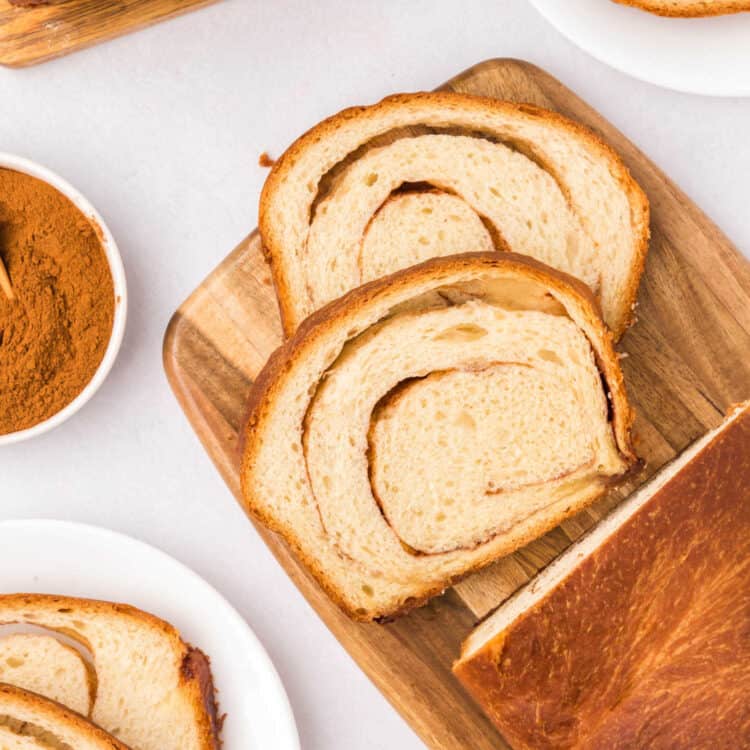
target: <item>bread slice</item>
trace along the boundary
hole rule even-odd
[[[737,13],[750,10],[750,2],[746,0],[613,0],[616,2],[645,10],[658,15],[676,17],[703,17]]]
[[[128,750],[126,745],[83,717],[67,708],[46,698],[10,685],[0,684],[0,750]]]
[[[439,92],[392,96],[375,105],[348,109],[322,122],[296,141],[275,164],[265,183],[260,202],[259,227],[273,273],[285,330],[290,335],[308,314],[363,283],[406,267],[418,259],[489,249],[522,252],[589,283],[602,305],[605,320],[618,337],[629,325],[647,250],[649,231],[648,201],[618,156],[592,132],[558,114],[531,106],[455,93]],[[436,192],[444,198],[437,206]]]
[[[50,750],[53,746],[42,741],[34,737],[20,735],[7,728],[0,724],[0,750]]]
[[[514,748],[599,750],[750,747],[750,585],[750,405],[749,401],[733,411],[723,425],[695,443],[487,619],[465,640],[455,673]]]
[[[41,695],[64,705],[85,716],[90,714],[96,688],[95,675],[75,649],[52,636],[27,633],[17,633],[0,639],[0,683],[7,683]]]
[[[490,252],[494,250],[494,244],[489,231],[474,211],[462,200],[456,196],[433,190],[426,190],[418,193],[410,192],[398,194],[388,199],[373,217],[362,238],[361,266],[362,279],[367,281],[385,276],[400,268],[415,265],[434,257],[471,252]]]
[[[0,624],[25,623],[60,632],[78,641],[90,651],[97,679],[97,689],[91,717],[94,722],[126,743],[140,750],[213,750],[219,747],[219,726],[208,659],[198,650],[184,643],[179,634],[170,624],[130,606],[100,601],[34,594],[0,595]]]
[[[587,287],[524,256],[491,252],[434,259],[361,287],[316,313],[272,357],[253,387],[241,479],[246,508],[284,537],[330,595],[351,616],[365,621],[396,615],[444,590],[452,581],[524,545],[592,501],[627,471],[635,459],[628,439],[631,417],[616,354]]]

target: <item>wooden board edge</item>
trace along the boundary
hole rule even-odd
[[[0,44],[0,66],[12,69],[23,69],[47,62],[67,55],[138,31],[217,3],[222,0],[181,0],[182,7],[178,7],[156,18],[133,22],[118,28],[112,28],[107,31],[102,31],[101,35],[86,41],[80,41],[65,48],[50,48],[49,52],[41,55],[35,54],[19,55],[17,51],[9,50],[4,51],[4,45]],[[19,9],[19,12],[35,12],[31,9]]]

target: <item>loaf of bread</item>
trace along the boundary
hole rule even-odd
[[[621,477],[634,462],[629,436],[631,417],[616,354],[587,287],[527,257],[491,252],[434,259],[363,286],[315,313],[271,358],[253,387],[241,478],[246,508],[284,537],[331,597],[353,618],[368,620],[392,617],[444,590],[452,581],[520,547],[585,506]]]
[[[661,16],[682,17],[703,17],[737,13],[750,10],[750,0],[613,0],[618,3],[639,8]]]
[[[46,698],[10,685],[0,684],[0,750],[128,750],[127,746],[85,718],[65,707]]]
[[[184,643],[175,629],[166,622],[130,606],[99,601],[32,594],[0,595],[0,624],[24,623],[63,633],[79,642],[90,652],[96,681],[95,697],[90,717],[96,724],[138,750],[218,750],[219,725],[208,659],[199,651]],[[54,672],[55,664],[49,664],[50,671]]]
[[[484,250],[513,251],[529,255],[588,283],[600,301],[606,321],[618,337],[630,322],[648,245],[648,201],[618,156],[593,133],[554,112],[476,96],[442,92],[392,96],[373,106],[348,109],[319,124],[295,142],[275,164],[265,183],[260,202],[259,225],[265,250],[271,264],[285,331],[290,335],[307,315],[361,284],[432,257]]]
[[[16,633],[0,639],[0,683],[6,683],[41,695],[61,704],[85,716],[90,714],[96,686],[93,671],[75,649],[52,636]]]
[[[750,437],[750,402],[736,409],[722,426],[693,445],[480,625],[466,641],[454,671],[515,750],[661,750],[750,747]]]

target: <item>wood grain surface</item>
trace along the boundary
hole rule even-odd
[[[638,301],[638,321],[619,343],[630,398],[638,414],[635,428],[636,446],[648,467],[633,483],[638,484],[706,430],[717,425],[728,406],[750,396],[750,265],[701,211],[626,138],[554,78],[530,64],[512,60],[491,60],[476,66],[452,80],[443,88],[532,103],[559,111],[591,127],[617,149],[652,201],[652,245]],[[430,747],[483,749],[508,747],[453,679],[449,668],[471,626],[531,577],[616,503],[620,496],[611,495],[517,553],[474,575],[425,607],[388,625],[353,624],[337,611],[275,535],[259,527],[260,534],[305,596],[350,654]],[[246,401],[251,383],[282,336],[269,270],[261,254],[259,239],[255,232],[242,242],[176,312],[169,326],[164,343],[164,363],[170,383],[189,420],[233,493],[239,497],[238,461]]]
[[[158,22],[218,1],[214,0],[75,0],[47,6],[27,7],[14,7],[6,0],[0,0],[0,64],[12,67],[20,67],[42,62]]]

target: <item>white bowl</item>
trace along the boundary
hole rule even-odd
[[[27,174],[43,181],[55,188],[71,200],[101,231],[102,242],[113,281],[115,300],[114,320],[109,342],[104,356],[92,379],[75,399],[61,410],[44,421],[30,428],[0,436],[0,447],[39,436],[59,426],[82,408],[93,396],[105,380],[113,365],[120,348],[124,334],[127,314],[127,294],[125,274],[121,258],[115,241],[101,216],[83,195],[58,175],[46,168],[22,157],[0,152],[0,168],[6,168]]]

